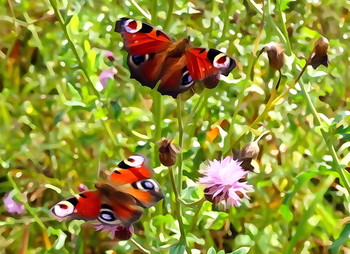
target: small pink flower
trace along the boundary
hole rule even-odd
[[[103,52],[106,57],[111,61],[114,61],[115,59],[115,55],[113,54],[114,53],[108,50],[104,50]]]
[[[210,161],[208,166],[200,172],[205,176],[199,178],[199,183],[200,183],[206,186],[205,193],[207,199],[216,204],[222,203],[225,207],[228,206],[234,206],[239,207],[243,198],[249,199],[247,192],[253,191],[253,186],[248,184],[244,181],[245,177],[248,173],[248,171],[245,171],[241,166],[241,162],[233,159],[232,157],[228,156],[220,161],[216,160]]]
[[[22,214],[25,212],[25,208],[23,204],[23,203],[13,200],[13,194],[9,193],[6,193],[4,198],[3,199],[4,204],[6,209],[9,213],[15,213]]]
[[[114,75],[116,74],[116,70],[112,68],[108,69],[107,69],[101,72],[99,76],[99,80],[102,85],[103,88],[105,88],[106,84],[108,79],[114,79]]]
[[[88,191],[89,190],[87,186],[86,185],[81,183],[81,185],[80,183],[77,187],[77,190],[80,192]]]
[[[100,230],[103,232],[109,232],[109,236],[111,239],[120,240],[125,240],[130,239],[134,231],[134,229],[132,225],[128,226],[130,227],[125,227],[117,225],[114,226],[110,225],[102,224],[102,223],[98,221],[99,222],[92,223],[94,226],[96,230]]]

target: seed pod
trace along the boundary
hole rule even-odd
[[[251,163],[253,158],[254,159],[259,155],[260,149],[258,145],[258,140],[260,139],[257,139],[257,141],[247,143],[243,148],[243,149],[236,151],[237,150],[233,150],[233,158],[239,161],[241,161],[241,167],[246,170],[251,171],[255,170]]]
[[[177,147],[171,143],[173,141],[163,137],[160,143],[159,154],[159,158],[161,163],[165,166],[171,166],[175,165],[176,161],[177,154],[179,151]]]
[[[259,156],[260,149],[257,143],[257,142],[253,141],[255,142],[250,142],[245,145],[242,150],[241,153],[242,158],[250,158],[252,159],[257,158],[258,154]]]
[[[267,44],[260,50],[259,56],[264,52],[266,52],[268,56],[270,66],[275,69],[278,70],[279,70],[283,67],[284,63],[284,50],[282,45],[278,43],[274,42],[271,42]]]
[[[323,65],[326,67],[328,67],[329,61],[327,53],[329,46],[329,42],[327,38],[323,37],[320,37],[315,43],[312,56],[309,64],[315,69],[319,67],[317,66]]]

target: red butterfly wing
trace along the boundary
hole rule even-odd
[[[214,49],[198,48],[191,48],[186,51],[187,68],[194,81],[203,80],[207,88],[215,87],[219,80],[217,75],[222,74],[226,76],[235,68],[236,62],[231,58],[225,54],[219,51]],[[209,83],[217,83],[214,85]]]
[[[234,60],[218,50],[201,48],[190,48],[188,38],[175,42],[163,32],[146,23],[128,18],[123,18],[117,21],[115,31],[121,33],[124,40],[125,48],[129,54],[127,63],[130,69],[131,77],[139,81],[142,85],[154,88],[158,81],[161,81],[158,90],[162,95],[170,95],[175,98],[179,94],[189,89],[194,85],[196,81],[202,80],[206,87],[211,88],[215,87],[219,81],[219,74],[223,74],[227,76],[232,69],[237,65]]]
[[[86,191],[66,200],[60,202],[51,208],[50,212],[52,216],[60,221],[74,219],[93,220],[98,219],[102,224],[115,225],[127,227],[139,219],[143,212],[143,208],[155,205],[163,196],[158,183],[152,179],[148,179],[154,174],[153,170],[149,167],[146,159],[141,155],[132,155],[125,160],[118,164],[119,170],[115,170],[111,175],[109,180],[105,182],[99,182],[95,184],[97,190],[91,191]]]
[[[118,169],[114,170],[110,176],[110,180],[116,185],[121,185],[135,182],[144,179],[152,177],[154,173],[152,169],[148,166],[148,162],[144,156],[137,154],[136,154],[129,157],[123,161],[118,164]]]
[[[128,18],[122,18],[116,22],[116,26],[115,31],[121,33],[123,37],[126,49],[131,55],[136,56],[149,54],[154,53],[158,53],[166,50],[173,41],[163,32],[146,23],[136,20]]]
[[[50,212],[53,217],[60,221],[66,220],[77,219],[92,220],[97,219],[100,210],[102,199],[101,195],[99,191],[93,190],[95,191],[89,191],[83,192],[77,195],[66,200],[62,201],[58,203],[50,209]]]
[[[131,73],[130,77],[135,79],[145,86],[153,88],[159,80],[160,78],[163,67],[163,63],[167,55],[165,52],[173,42],[165,33],[146,23],[132,19],[126,18],[122,18],[116,22],[115,31],[121,33],[124,40],[124,44],[127,51],[129,53],[127,63]]]

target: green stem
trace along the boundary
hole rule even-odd
[[[93,83],[82,61],[74,44],[71,39],[67,30],[67,25],[64,20],[60,12],[57,7],[57,3],[56,0],[49,0],[50,3],[56,15],[68,42],[69,45],[72,51],[75,56],[78,63],[79,67],[83,72],[84,75],[88,82],[87,83],[91,91],[96,95],[99,100],[100,96]]]
[[[203,202],[199,203],[199,205],[197,209],[197,211],[192,218],[189,228],[189,232],[193,232],[195,229],[195,225],[196,227],[198,222],[199,224],[198,216],[199,218],[200,214],[202,214],[201,210],[203,206],[205,199],[203,196]]]
[[[181,236],[180,237],[180,241],[184,243],[186,247],[187,252],[190,253],[191,253],[187,248],[186,234],[184,229],[182,217],[182,208],[179,196],[178,188],[177,190],[174,174],[172,165],[169,168],[169,173],[171,184],[175,197],[175,203],[176,205],[175,210],[175,214],[179,223],[179,227]]]
[[[279,72],[279,76],[278,80],[276,84],[271,92],[270,96],[266,105],[265,108],[262,113],[258,115],[258,116],[250,126],[252,128],[253,128],[259,123],[261,119],[265,119],[265,118],[267,114],[270,110],[274,104],[273,103],[278,90],[279,85],[281,80],[282,75],[280,71]],[[303,70],[299,75],[297,79],[298,81],[305,70],[304,68]]]
[[[203,99],[207,99],[207,96],[205,96],[209,93],[206,93],[208,89],[205,89],[199,98],[197,102],[191,111],[190,115],[189,116],[183,125],[183,128],[186,129],[186,128],[190,122],[194,120],[194,117],[197,112],[197,111],[199,108],[202,109],[202,105],[202,102],[207,101]]]
[[[149,21],[152,19],[152,16],[139,5],[135,0],[131,0],[131,2],[142,15]]]
[[[263,11],[257,3],[254,3],[256,2],[252,0],[248,0],[248,2],[253,8],[254,9],[258,12],[258,13],[263,14]]]
[[[103,126],[107,132],[111,139],[114,146],[117,146],[117,142],[110,127],[106,122],[107,121],[101,120],[103,125]]]
[[[162,104],[162,95],[158,92],[158,88],[160,84],[160,82],[158,82],[152,91],[153,95],[153,100],[152,109],[153,117],[155,125],[154,144],[154,162],[156,167],[160,164],[159,160],[157,142],[160,141],[161,137],[161,130],[162,112],[161,108]]]
[[[225,6],[225,10],[224,25],[222,31],[222,38],[220,39],[225,40],[227,38],[226,35],[229,24],[230,26],[229,17],[232,13],[231,9],[232,7],[232,2],[234,1],[230,0],[229,0],[227,5]]]
[[[276,7],[279,18],[282,22],[281,21],[282,31],[283,35],[284,35],[287,46],[286,51],[287,55],[290,55],[291,53],[291,45],[289,40],[289,36],[286,27],[285,22],[285,18],[283,16],[283,10],[282,12],[280,1],[282,0],[277,0],[276,3],[277,7]]]
[[[157,24],[157,18],[158,20],[157,13],[158,4],[157,0],[152,0],[152,12],[151,14],[152,18],[152,22],[154,25]]]
[[[333,138],[329,136],[328,135],[322,128],[321,130],[322,136],[330,152],[333,159],[333,163],[335,164],[336,170],[339,174],[340,178],[343,182],[344,186],[347,190],[349,195],[350,193],[350,185],[348,180],[343,169],[342,168],[335,149],[332,143],[332,142],[329,141]],[[317,125],[317,126],[321,126],[322,122],[310,97],[303,83],[304,82],[299,82],[300,86],[305,96],[308,105],[314,118]]]
[[[179,136],[179,140],[178,142],[180,147],[180,151],[178,155],[178,159],[177,163],[178,169],[178,185],[179,193],[181,196],[182,186],[182,179],[183,171],[182,173],[183,155],[183,136],[184,132],[182,120],[182,105],[181,96],[180,94],[177,98],[177,110],[178,126]]]
[[[146,254],[151,254],[151,251],[148,250],[139,244],[135,239],[131,238],[128,240],[133,243],[141,253]]]
[[[163,26],[164,31],[165,30],[169,27],[168,26],[170,23],[172,17],[172,13],[174,8],[174,0],[169,0],[169,5],[167,14],[165,22]]]

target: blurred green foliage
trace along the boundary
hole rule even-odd
[[[130,241],[114,242],[105,233],[95,232],[89,223],[77,221],[59,223],[48,216],[49,207],[76,192],[81,182],[92,188],[99,177],[98,170],[107,171],[131,153],[142,153],[149,158],[165,194],[165,199],[145,212],[140,221],[136,223],[133,240],[153,253],[182,253],[185,248],[180,238],[179,223],[175,216],[175,197],[169,181],[168,169],[160,165],[157,156],[157,142],[163,137],[174,138],[174,143],[178,144],[178,114],[176,110],[177,101],[167,96],[160,97],[157,93],[129,78],[121,36],[113,31],[115,21],[122,16],[132,17],[161,27],[171,36],[178,39],[190,36],[194,45],[224,50],[238,62],[237,68],[214,89],[200,91],[182,103],[182,120],[185,125],[182,150],[183,154],[184,186],[181,196],[186,202],[191,203],[203,197],[203,189],[194,184],[207,160],[218,159],[235,149],[239,149],[265,131],[270,133],[259,142],[261,151],[254,163],[255,169],[247,181],[256,189],[242,207],[221,211],[207,201],[189,206],[184,205],[182,214],[188,248],[194,253],[345,253],[350,251],[349,228],[350,199],[336,169],[339,165],[349,181],[350,141],[350,94],[349,49],[350,25],[349,2],[345,0],[332,1],[328,0],[224,1],[156,1],[133,0],[119,1],[58,1],[57,5],[67,28],[62,27],[54,10],[57,1],[0,0],[2,7],[0,11],[0,193],[14,192],[16,199],[24,202],[27,210],[23,215],[9,214],[2,205],[0,211],[0,248],[7,253],[110,253],[139,253],[137,246]],[[278,78],[277,73],[269,67],[267,58],[263,55],[255,63],[257,51],[272,40],[282,43],[286,51],[286,63],[282,70],[283,76],[278,95],[295,80],[313,49],[313,44],[322,35],[330,41],[330,64],[328,68],[322,66],[315,70],[309,66],[298,84],[287,92],[256,126],[251,125],[265,107],[272,89]],[[107,68],[115,71],[115,79],[109,79],[105,88],[96,93],[91,85],[100,87],[98,75]],[[301,86],[305,87],[322,122],[318,127]],[[212,140],[208,139],[208,132],[217,127],[220,133]],[[328,145],[334,146],[339,163],[334,162]],[[108,60],[103,50],[112,51],[115,55],[115,61]]]

